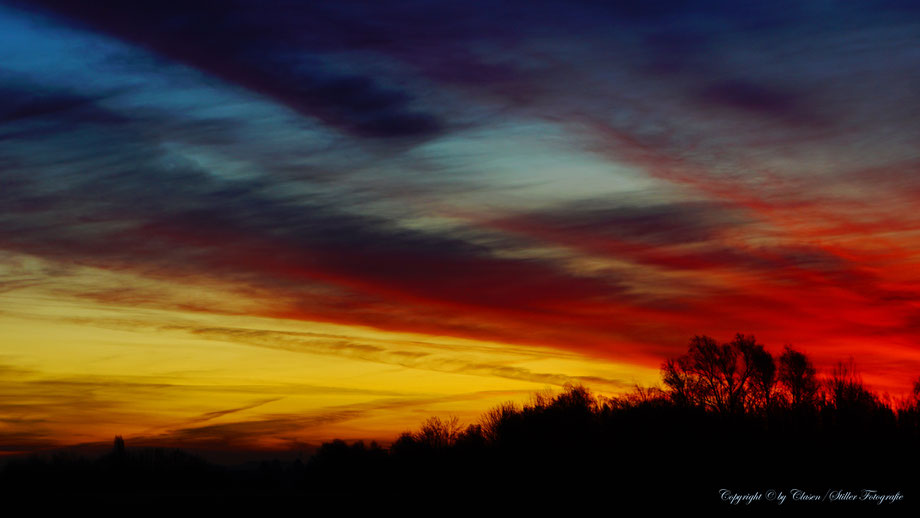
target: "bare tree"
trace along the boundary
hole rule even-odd
[[[482,432],[486,440],[493,443],[500,441],[507,428],[509,422],[520,415],[516,406],[513,402],[507,402],[491,409],[482,415],[481,420],[481,426]]]
[[[437,417],[430,417],[422,426],[420,430],[413,435],[413,439],[418,443],[426,445],[434,449],[441,449],[453,446],[462,430],[458,417],[454,416],[445,421]]]
[[[691,372],[689,362],[689,356],[681,356],[683,357],[667,359],[661,367],[663,384],[669,389],[669,395],[672,401],[677,404],[683,406],[703,406],[704,402],[702,396],[702,392],[699,388],[701,383]]]
[[[703,407],[723,413],[738,412],[764,405],[768,401],[773,391],[775,367],[772,357],[756,339],[739,333],[731,342],[720,345],[713,338],[706,336],[695,336],[691,339],[687,355],[667,360],[662,366],[663,381],[670,390],[672,399],[677,403]]]
[[[819,385],[816,375],[816,370],[805,354],[795,350],[787,345],[779,360],[779,366],[778,381],[785,390],[793,407],[809,406],[815,403],[819,389]]]
[[[865,387],[861,376],[856,369],[852,358],[847,362],[838,362],[833,371],[831,377],[827,381],[828,396],[830,401],[837,410],[862,411],[878,407],[879,401],[877,396]]]
[[[776,387],[776,381],[777,367],[772,355],[761,346],[759,346],[752,351],[750,360],[754,368],[751,384],[751,401],[754,406],[761,409],[769,407],[774,403]]]

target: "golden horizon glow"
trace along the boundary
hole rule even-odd
[[[602,362],[571,352],[451,337],[386,331],[360,326],[105,303],[65,294],[57,287],[27,286],[0,293],[0,327],[5,346],[0,361],[4,376],[3,434],[22,436],[24,447],[41,448],[107,441],[120,434],[132,443],[205,448],[292,449],[337,438],[375,440],[384,444],[433,415],[457,417],[472,425],[486,409],[508,401],[525,402],[533,393],[570,382],[589,385],[600,394],[612,394],[636,384],[649,384],[656,380],[658,369]],[[75,276],[79,285],[92,279],[104,285],[156,284],[124,274],[82,268]],[[197,287],[196,297],[207,301],[209,293]],[[176,297],[189,291],[189,286],[176,286]]]

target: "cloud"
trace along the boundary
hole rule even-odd
[[[636,202],[612,200],[583,200],[576,203],[568,203],[533,213],[526,213],[492,223],[496,226],[513,230],[517,228],[532,228],[559,235],[583,236],[596,239],[599,244],[606,240],[639,242],[651,246],[671,246],[718,240],[721,234],[743,228],[753,222],[744,209],[720,201],[680,201],[663,204],[640,200]]]
[[[131,443],[143,446],[171,445],[180,444],[192,448],[221,449],[234,448],[241,449],[270,446],[281,448],[302,445],[305,437],[309,437],[311,429],[357,419],[371,415],[439,404],[479,399],[496,394],[492,392],[474,392],[466,394],[417,398],[381,399],[360,403],[330,407],[302,415],[282,414],[271,414],[252,419],[201,426],[179,427],[154,435],[143,435],[130,438]],[[279,441],[266,444],[266,438]]]
[[[0,426],[0,452],[9,453],[45,450],[95,440],[108,434],[118,434],[125,430],[147,429],[147,432],[133,432],[129,435],[160,437],[156,440],[135,442],[139,446],[203,446],[205,441],[198,439],[203,435],[211,435],[208,430],[228,430],[220,444],[214,442],[211,446],[233,446],[258,447],[259,434],[267,441],[295,430],[309,434],[307,429],[318,424],[336,422],[356,417],[379,406],[384,409],[414,404],[413,396],[387,389],[372,390],[349,387],[283,383],[267,384],[237,384],[196,380],[190,383],[185,377],[157,377],[72,374],[68,376],[53,375],[7,363],[0,363]],[[263,420],[244,417],[240,425],[233,423],[206,424],[217,419],[227,420],[284,398],[306,395],[317,396],[326,395],[368,397],[380,402],[365,408],[361,405],[347,406],[324,415],[320,412],[310,417],[295,415],[270,415],[261,426]],[[220,408],[189,416],[189,411],[216,395],[249,402],[229,408]],[[163,403],[168,403],[169,410],[164,410]]]
[[[715,107],[721,106],[741,111],[745,114],[765,118],[794,118],[806,122],[810,120],[817,123],[817,116],[808,113],[809,100],[804,94],[787,91],[748,80],[731,79],[717,81],[705,87],[700,94],[700,99],[705,103]]]
[[[56,125],[89,124],[99,123],[108,124],[120,122],[124,120],[115,114],[99,108],[97,104],[100,98],[88,98],[82,95],[63,92],[44,91],[34,86],[23,85],[14,88],[4,84],[0,90],[0,124],[8,124],[25,121],[30,121],[42,123],[50,122]],[[65,131],[69,129],[65,126],[58,131]]]
[[[201,423],[243,411],[248,410],[273,402],[280,400],[282,398],[270,398],[261,400],[239,407],[229,409],[225,409],[207,412],[195,418],[191,419],[187,422],[188,425]]]
[[[372,345],[345,338],[319,334],[238,328],[192,328],[185,329],[195,335],[214,340],[224,340],[256,346],[296,352],[352,358],[415,369],[489,377],[496,377],[559,386],[579,383],[595,387],[601,390],[619,390],[633,386],[630,381],[588,376],[575,376],[558,373],[535,372],[529,369],[510,365],[506,362],[484,362],[467,358],[468,351],[444,351],[436,345],[420,344],[423,350],[401,350],[379,345]]]
[[[423,106],[415,93],[386,78],[337,66],[335,60],[320,54],[308,35],[317,33],[329,35],[330,30],[322,7],[305,5],[278,8],[243,2],[232,6],[200,1],[177,4],[141,1],[102,9],[89,2],[49,2],[39,3],[48,9],[150,50],[176,62],[187,64],[230,82],[272,98],[304,115],[318,119],[324,124],[355,136],[369,138],[430,138],[443,132],[445,124],[437,114]]]

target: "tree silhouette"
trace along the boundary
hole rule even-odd
[[[753,336],[746,336],[739,334],[736,338],[737,346],[745,357],[744,362],[750,369],[749,388],[745,394],[748,399],[745,403],[752,409],[763,409],[769,407],[773,402],[773,397],[775,388],[777,368],[772,355],[764,349],[763,344],[757,344]]]
[[[816,370],[805,354],[795,350],[787,345],[779,360],[779,366],[778,381],[785,391],[793,408],[801,408],[812,405],[815,401],[819,390],[819,385],[816,375]]]
[[[506,433],[507,429],[511,426],[511,422],[517,417],[518,413],[515,403],[507,402],[487,411],[481,418],[481,430],[484,437],[488,442],[494,444],[499,442]]]
[[[738,333],[731,342],[720,345],[713,338],[706,336],[695,336],[691,339],[687,355],[667,360],[662,366],[663,383],[670,388],[674,401],[679,404],[703,407],[721,413],[739,413],[749,409],[765,406],[770,401],[775,379],[775,365],[771,356],[755,338]]]
[[[437,417],[430,417],[422,426],[420,430],[413,435],[413,439],[417,442],[433,449],[443,449],[452,446],[456,441],[461,432],[461,428],[458,417],[454,416],[446,420],[442,420]]]
[[[125,443],[122,436],[116,435],[114,439],[113,446],[112,456],[117,459],[123,459],[127,456],[126,452]]]
[[[846,362],[838,362],[834,368],[831,376],[827,383],[828,398],[835,409],[843,411],[854,412],[871,410],[879,406],[879,398],[866,388],[860,375],[856,369],[854,363],[851,359]]]

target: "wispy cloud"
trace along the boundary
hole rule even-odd
[[[167,430],[159,434],[132,437],[132,443],[140,445],[181,444],[192,447],[216,449],[239,448],[265,447],[266,440],[282,438],[280,445],[276,443],[274,447],[295,446],[302,444],[314,428],[356,419],[373,414],[385,414],[402,409],[469,400],[477,400],[493,394],[487,392],[423,398],[380,399],[362,403],[325,408],[319,411],[303,415],[278,414],[268,415],[253,419],[201,426],[185,426]]]
[[[256,346],[281,349],[288,351],[346,357],[411,368],[492,377],[498,377],[561,386],[580,383],[594,386],[604,390],[617,390],[630,387],[634,384],[627,381],[589,376],[574,376],[557,373],[534,372],[529,369],[502,363],[488,363],[471,360],[469,354],[445,353],[440,347],[423,345],[420,350],[398,350],[398,345],[386,347],[368,344],[344,338],[300,333],[252,329],[226,328],[192,328],[189,332],[212,339],[238,342]],[[522,355],[524,360],[531,355]],[[512,352],[506,356],[516,355]]]

